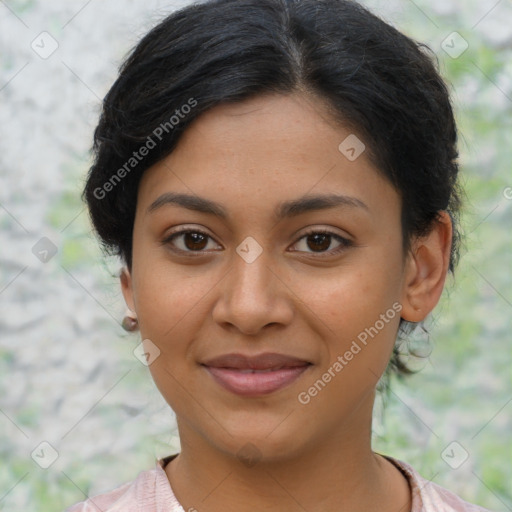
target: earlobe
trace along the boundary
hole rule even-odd
[[[415,240],[408,255],[405,269],[402,296],[402,310],[401,315],[403,319],[412,322],[419,322],[425,319],[438,303],[443,290],[449,265],[452,239],[452,224],[449,213],[442,211],[428,234]]]

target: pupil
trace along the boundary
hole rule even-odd
[[[330,244],[330,235],[324,234],[313,234],[315,235],[310,235],[308,238],[308,247],[313,250],[316,248],[316,249],[320,248],[322,250],[327,250]],[[318,244],[313,248],[309,242],[310,238],[315,240],[314,244]],[[321,246],[319,248],[318,242],[320,242]]]
[[[190,250],[198,250],[203,249],[206,245],[205,241],[207,237],[199,233],[185,233],[185,243],[186,247]],[[192,242],[191,244],[187,243],[191,240]]]

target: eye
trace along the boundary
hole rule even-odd
[[[352,241],[337,234],[326,230],[316,230],[312,229],[305,234],[294,244],[299,246],[302,240],[304,240],[302,249],[298,249],[299,252],[309,252],[305,249],[311,249],[310,254],[321,254],[326,253],[331,255],[339,253],[353,245]],[[213,241],[212,237],[205,232],[196,228],[192,229],[188,228],[172,233],[162,240],[162,245],[170,245],[172,250],[176,252],[187,253],[202,253],[207,252],[209,240]],[[338,242],[338,246],[333,250],[327,251],[332,243],[332,238]],[[210,250],[215,250],[215,248],[210,248]]]
[[[206,252],[205,250],[208,246],[209,239],[213,240],[210,235],[196,228],[192,229],[183,229],[168,236],[162,241],[162,245],[172,245],[171,249],[177,252],[181,252],[190,253],[195,252],[197,253]]]
[[[300,245],[300,241],[304,239],[303,247],[312,249],[312,253],[318,253],[322,254],[327,252],[330,255],[339,253],[353,245],[352,241],[337,234],[326,230],[313,230],[315,229],[309,231],[298,240],[295,245]],[[327,251],[331,245],[333,237],[339,244],[334,250]]]

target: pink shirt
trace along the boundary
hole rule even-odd
[[[177,455],[173,455],[157,460],[155,468],[141,472],[133,481],[124,484],[112,490],[78,503],[68,508],[65,512],[186,512],[179,503],[174,494],[164,469],[165,465]],[[412,507],[411,512],[490,512],[484,508],[467,503],[453,493],[422,477],[409,465],[396,459],[386,456],[404,475],[409,482],[412,494]]]

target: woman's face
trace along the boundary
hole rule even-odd
[[[136,311],[142,336],[150,358],[150,370],[159,390],[177,415],[182,442],[202,440],[205,445],[232,454],[257,451],[259,457],[287,457],[334,439],[356,438],[368,434],[375,387],[388,362],[396,336],[405,285],[399,196],[393,187],[373,168],[360,142],[350,131],[327,121],[327,115],[321,104],[298,95],[267,95],[236,104],[217,106],[198,118],[185,132],[174,152],[145,173],[140,183],[133,237],[133,261],[131,273],[122,283],[127,303]]]

